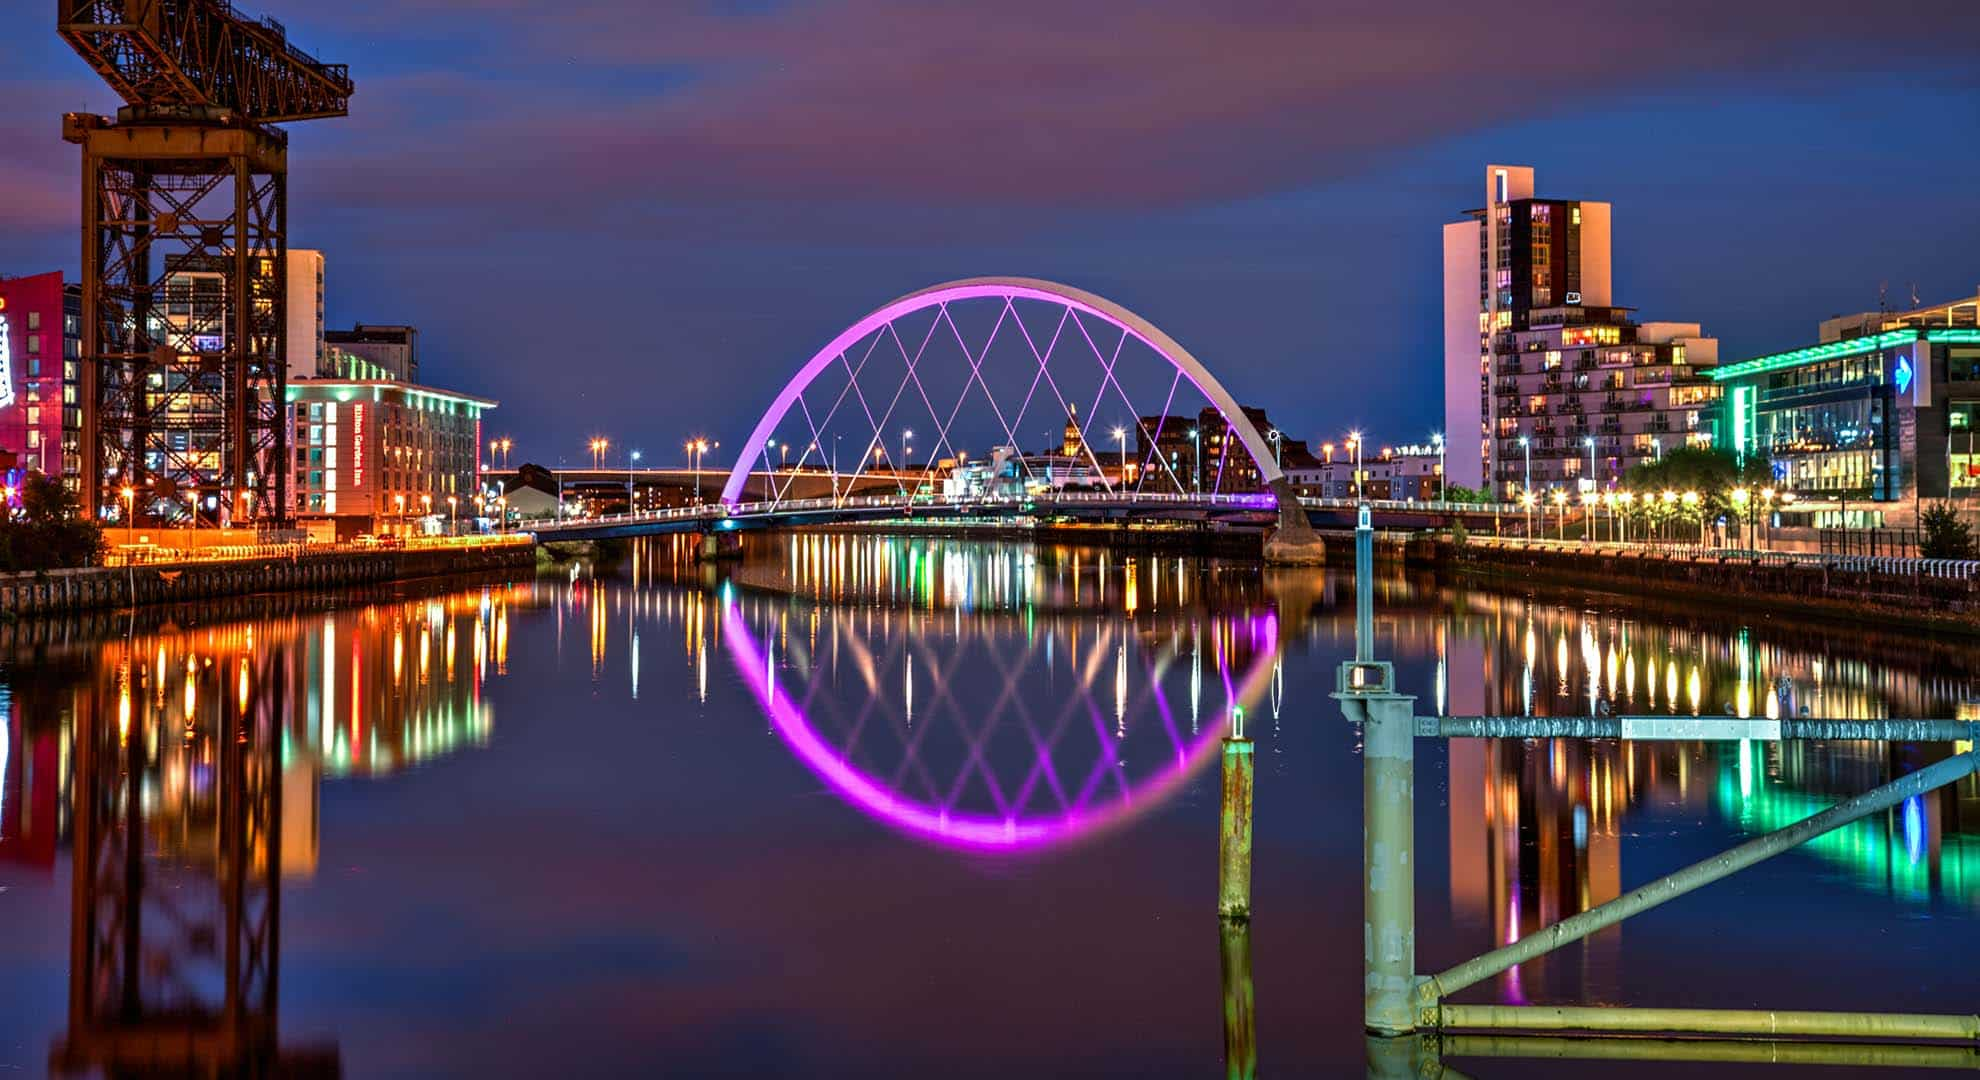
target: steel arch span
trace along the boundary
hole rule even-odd
[[[797,465],[817,469],[826,455],[824,430],[841,411],[865,418],[873,435],[860,454],[855,474],[889,452],[883,430],[910,387],[936,423],[930,461],[944,448],[954,451],[950,430],[973,388],[980,388],[1011,447],[1018,447],[1025,414],[1032,404],[1057,398],[1073,425],[1079,425],[1078,400],[1066,400],[1052,371],[1054,351],[1065,347],[1098,367],[1100,386],[1082,423],[1095,426],[1110,387],[1133,416],[1144,442],[1158,446],[1163,432],[1142,427],[1143,411],[1135,407],[1115,370],[1130,339],[1165,361],[1175,374],[1157,423],[1165,423],[1178,386],[1184,378],[1226,421],[1232,438],[1251,458],[1261,486],[1273,491],[1283,486],[1271,445],[1213,373],[1189,351],[1152,323],[1113,301],[1062,283],[1019,277],[982,277],[947,282],[904,295],[869,313],[816,352],[783,387],[740,450],[720,497],[725,506],[740,503],[753,470],[761,467],[774,475],[781,461],[770,453],[777,431],[796,408],[806,433]],[[1008,417],[984,378],[985,359],[1007,326],[1016,331],[1036,368],[1022,404]],[[951,341],[968,366],[961,395],[945,415],[931,400],[916,368],[936,337]],[[858,382],[882,341],[889,342],[905,366],[898,387],[869,398]],[[992,301],[1001,305],[988,336],[971,344],[950,309],[968,301]],[[1049,338],[1032,333],[1014,307],[1019,300],[1059,308],[1059,322]],[[1169,462],[1155,452],[1128,469],[1124,435],[1121,448],[1123,482],[1131,472],[1142,480],[1165,471],[1179,489],[1185,485]],[[829,405],[808,403],[804,393],[826,372],[841,371],[848,384]],[[895,327],[902,320],[932,310],[935,314],[915,349]],[[1084,426],[1077,441],[1099,475],[1105,475]],[[1205,464],[1197,444],[1194,487],[1203,491]],[[1218,487],[1230,446],[1225,442],[1214,465]],[[1111,329],[1120,336],[1095,335],[1088,322]],[[835,491],[840,470],[836,447],[832,450]],[[788,468],[791,442],[786,438],[781,464]],[[781,498],[772,479],[772,499]]]

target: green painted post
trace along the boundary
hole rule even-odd
[[[1223,740],[1218,915],[1227,920],[1249,920],[1251,909],[1252,817],[1253,785],[1253,741],[1241,735],[1241,727],[1233,727],[1237,733]]]

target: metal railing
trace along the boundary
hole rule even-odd
[[[1890,556],[1859,556],[1714,546],[1694,543],[1647,543],[1643,542],[1473,536],[1467,543],[1489,548],[1547,550],[1573,553],[1598,553],[1650,560],[1795,568],[1842,573],[1968,581],[1980,579],[1980,560],[1925,559]]]
[[[958,497],[930,494],[879,496],[825,496],[802,499],[775,499],[729,504],[713,503],[565,519],[525,525],[525,531],[550,534],[562,529],[589,529],[601,526],[677,522],[737,520],[834,510],[903,510],[922,509],[1014,511],[1028,513],[1062,507],[1167,505],[1241,508],[1263,510],[1276,509],[1276,499],[1269,493],[1211,494],[1072,492],[1028,495],[990,495]]]
[[[511,533],[436,537],[410,537],[362,543],[352,541],[332,542],[298,541],[292,542],[209,546],[196,548],[178,548],[154,545],[131,545],[105,554],[103,565],[112,567],[248,561],[334,554],[369,553],[384,551],[453,549],[524,544],[531,543],[529,536]]]

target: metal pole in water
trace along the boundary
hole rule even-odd
[[[1380,1035],[1404,1034],[1416,1028],[1411,994],[1415,977],[1414,886],[1413,698],[1390,694],[1367,697],[1363,702],[1364,812],[1365,1028]]]
[[[1223,740],[1218,915],[1225,920],[1248,920],[1251,912],[1252,815],[1253,789],[1253,740],[1244,736],[1242,710],[1233,713],[1231,735]]]
[[[1357,610],[1356,659],[1340,667],[1335,695],[1349,721],[1362,724],[1364,810],[1364,1026],[1370,1033],[1387,1036],[1407,1034],[1416,1029],[1412,992],[1415,979],[1414,890],[1414,697],[1395,693],[1392,665],[1372,659],[1372,528],[1366,504],[1359,508],[1356,537]]]
[[[1372,591],[1372,550],[1373,538],[1371,512],[1364,503],[1358,509],[1355,537],[1356,567],[1356,660],[1363,662],[1372,660]]]

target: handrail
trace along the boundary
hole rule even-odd
[[[1809,569],[1828,572],[1918,577],[1965,581],[1980,579],[1980,560],[1929,559],[1912,557],[1839,555],[1828,553],[1716,547],[1691,543],[1667,544],[1588,540],[1473,536],[1467,544],[1490,548],[1546,550],[1584,553],[1606,553],[1630,557],[1717,564],[1742,563],[1749,565]]]

